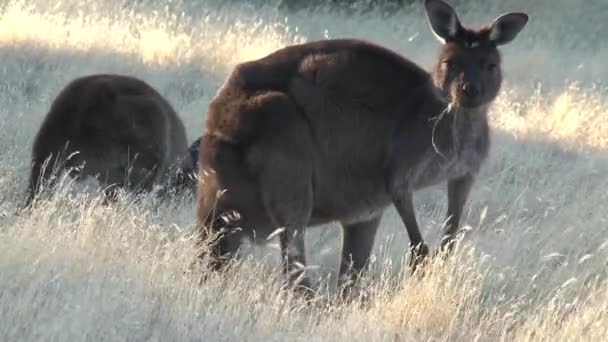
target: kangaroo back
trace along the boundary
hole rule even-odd
[[[56,165],[59,172],[70,168],[74,177],[96,177],[104,187],[121,187],[133,190],[151,190],[153,185],[163,182],[173,164],[187,152],[187,143],[184,125],[168,101],[144,81],[129,76],[109,74],[96,74],[75,79],[65,86],[54,100],[36,135],[32,149],[32,160],[27,205],[40,189],[41,182],[50,179],[52,170],[50,165]]]

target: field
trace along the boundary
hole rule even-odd
[[[374,262],[364,281],[372,296],[366,303],[332,303],[342,234],[334,225],[308,230],[307,256],[320,291],[317,305],[307,305],[282,288],[276,240],[265,246],[245,246],[241,260],[226,274],[214,274],[199,285],[200,270],[190,269],[195,202],[187,197],[162,205],[149,198],[123,198],[116,206],[100,206],[98,197],[61,190],[30,215],[15,216],[15,210],[25,191],[32,140],[53,97],[72,78],[95,72],[127,73],[144,79],[169,99],[186,124],[190,142],[201,134],[207,106],[235,62],[257,58],[285,45],[328,37],[362,37],[382,43],[430,69],[439,45],[429,30],[420,5],[382,19],[377,13],[343,15],[323,13],[288,15],[257,2],[225,4],[208,0],[170,0],[138,1],[66,0],[56,3],[40,0],[0,2],[0,294],[0,341],[149,341],[500,341],[598,341],[608,338],[608,94],[607,41],[603,35],[608,29],[608,5],[602,0],[573,1],[561,0],[460,1],[456,8],[465,26],[486,23],[504,11],[526,11],[531,21],[513,43],[502,48],[505,80],[500,97],[491,109],[492,149],[466,209],[467,232],[453,258],[431,264],[423,280],[403,274],[408,237],[393,208],[386,213],[374,247]],[[446,208],[444,185],[416,194],[417,215],[426,240],[434,249],[438,244]]]

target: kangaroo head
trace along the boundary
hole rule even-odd
[[[477,30],[463,27],[457,15],[451,6],[440,0],[425,0],[424,4],[431,30],[442,44],[440,49],[438,61],[433,72],[434,82],[450,100],[453,105],[465,108],[475,108],[487,105],[493,101],[498,94],[502,83],[501,58],[497,47],[511,42],[525,26],[529,17],[524,13],[509,13],[498,16],[492,23]]]
[[[197,173],[199,166],[199,154],[201,139],[199,136],[188,148],[188,155],[187,160],[182,166],[183,169],[187,169],[190,172]]]

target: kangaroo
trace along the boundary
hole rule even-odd
[[[59,165],[59,171],[68,171],[70,175],[83,182],[92,177],[104,187],[109,199],[118,187],[133,190],[152,190],[153,186],[166,184],[187,152],[187,143],[184,125],[168,101],[144,81],[131,76],[110,74],[94,74],[74,79],[64,87],[54,100],[38,131],[33,144],[31,169],[25,206],[29,206],[44,182],[51,181],[52,165]]]
[[[199,165],[199,152],[201,137],[200,137],[190,144],[190,145],[185,156],[181,158],[177,167],[175,175],[171,184],[173,188],[177,188],[178,192],[189,191],[196,192],[197,184],[197,176]]]
[[[431,73],[391,50],[367,41],[355,39],[322,40],[282,48],[260,59],[236,65],[210,104],[200,147],[200,162],[197,207],[197,219],[201,241],[215,236],[208,254],[215,269],[221,269],[228,257],[236,252],[243,237],[260,242],[267,236],[279,235],[283,271],[291,284],[308,291],[311,282],[305,274],[304,232],[307,227],[338,221],[343,228],[340,278],[348,294],[368,260],[383,213],[390,204],[395,206],[409,235],[413,270],[430,252],[420,232],[414,209],[413,194],[420,189],[447,181],[447,226],[441,248],[449,252],[459,227],[464,206],[477,174],[487,156],[490,141],[487,111],[499,92],[502,82],[501,57],[497,47],[511,42],[528,22],[528,15],[514,12],[502,15],[486,26],[476,30],[463,27],[453,8],[441,0],[425,0],[424,4],[430,28],[442,44],[434,67]]]

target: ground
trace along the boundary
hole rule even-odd
[[[608,334],[607,256],[608,114],[607,69],[608,45],[605,40],[607,7],[602,0],[589,0],[582,4],[566,0],[471,1],[456,8],[464,24],[481,24],[506,11],[526,11],[531,17],[528,25],[513,43],[502,48],[505,82],[499,98],[491,109],[492,151],[470,198],[464,220],[468,231],[452,260],[431,265],[423,280],[401,274],[408,238],[393,209],[386,213],[374,247],[374,264],[365,281],[371,296],[366,305],[325,303],[323,297],[333,298],[341,232],[332,225],[308,231],[307,254],[321,293],[317,305],[306,305],[281,288],[276,240],[265,247],[245,248],[244,258],[225,274],[213,275],[199,285],[196,270],[190,269],[195,204],[190,197],[159,206],[150,197],[134,201],[128,198],[111,207],[100,206],[96,197],[61,192],[30,215],[15,216],[15,210],[25,191],[30,148],[36,131],[52,99],[70,79],[94,72],[126,73],[143,78],[168,98],[186,124],[190,142],[200,135],[208,104],[234,63],[259,57],[285,45],[326,37],[361,37],[380,42],[429,69],[438,47],[418,6],[384,19],[372,13],[346,16],[322,13],[287,16],[271,7],[238,4],[219,7],[214,1],[138,1],[66,0],[58,3],[28,0],[2,2],[0,19],[0,209],[0,341],[65,340],[251,341],[322,340],[366,341],[471,340],[603,340]],[[425,238],[433,248],[438,245],[446,204],[443,185],[416,194],[417,212]]]

